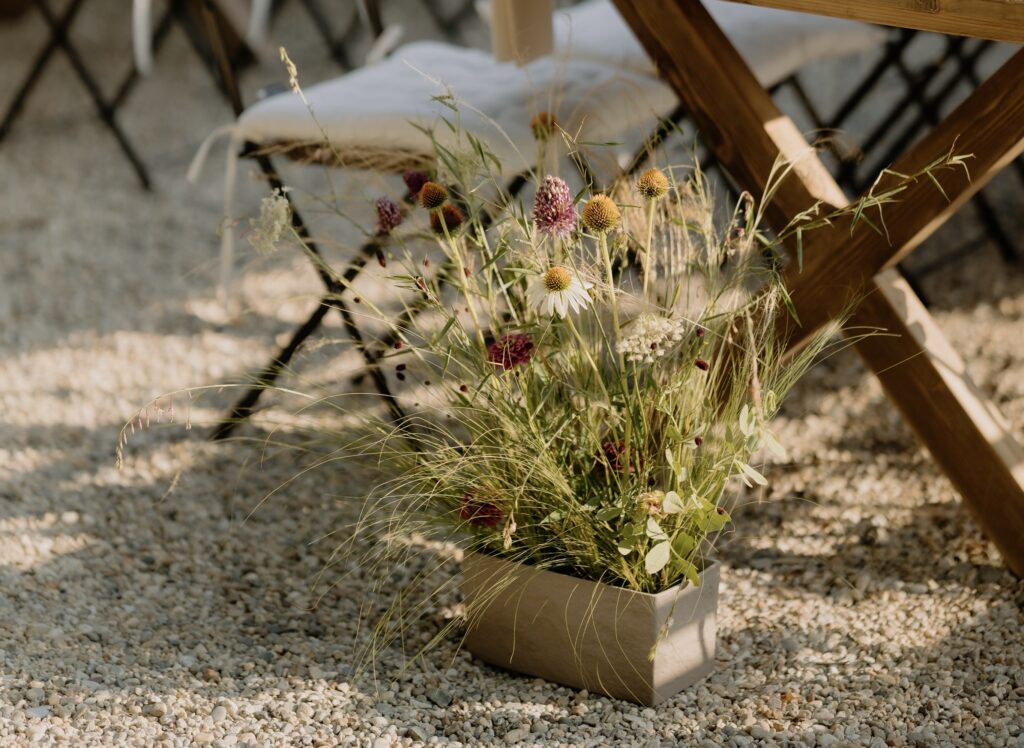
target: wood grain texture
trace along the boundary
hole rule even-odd
[[[871,23],[1024,44],[1024,3],[1019,0],[731,0],[739,3],[858,20]]]
[[[1020,530],[1024,511],[1024,451],[1009,435],[995,409],[972,382],[947,341],[909,288],[888,271],[865,285],[866,297],[857,311],[856,325],[891,330],[896,336],[877,336],[858,342],[857,347],[892,399],[961,493],[978,520],[1015,572],[1024,576],[1024,544]],[[765,208],[769,223],[778,228],[818,200],[835,207],[847,204],[845,196],[790,119],[783,115],[698,0],[614,0],[615,4],[695,119],[709,148],[740,185],[758,196],[763,193],[774,165],[781,156],[794,164],[793,173],[780,183],[772,201]],[[804,245],[806,257],[822,252],[831,261],[848,241],[848,232],[839,226],[813,232]]]
[[[997,173],[1024,152],[1024,50],[1020,51],[944,120],[891,167],[899,174],[915,174],[953,150],[956,154],[972,156],[966,161],[967,169],[953,168],[935,174],[938,185],[927,178],[921,178],[899,195],[898,202],[867,214],[874,225],[886,227],[884,236],[864,225],[845,237],[831,235],[839,244],[822,250],[819,244],[813,253],[806,253],[802,271],[795,263],[787,269],[786,282],[791,291],[801,324],[790,344],[799,345],[862,294],[866,286],[877,273],[892,266],[926,239]],[[895,175],[881,178],[875,194],[898,184]]]
[[[972,381],[961,359],[912,290],[894,268],[879,274],[851,320],[851,326],[868,324],[881,326],[894,335],[871,336],[858,344],[858,352],[878,376],[886,392],[960,493],[981,527],[1000,550],[1008,566],[1021,577],[1024,572],[1024,450],[991,400]]]

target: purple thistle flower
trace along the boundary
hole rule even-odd
[[[402,178],[408,191],[409,198],[414,198],[418,195],[421,188],[429,179],[428,175],[421,171],[415,170],[408,170],[403,173]]]
[[[536,193],[532,216],[540,233],[558,237],[568,236],[576,227],[577,216],[571,192],[565,181],[557,177],[549,175],[545,177]]]
[[[389,234],[402,223],[403,219],[400,207],[396,202],[385,196],[377,198],[375,204],[378,220],[377,228],[379,234],[384,235]]]
[[[532,356],[534,344],[529,334],[522,333],[516,333],[503,336],[488,347],[488,361],[506,371],[515,367],[526,364]]]

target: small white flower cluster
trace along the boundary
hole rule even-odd
[[[270,196],[262,199],[258,218],[250,219],[250,231],[246,237],[249,243],[259,252],[265,254],[273,252],[277,249],[277,244],[285,233],[291,222],[291,211],[289,202],[280,190],[275,190]]]
[[[643,314],[636,318],[627,329],[627,334],[618,342],[617,351],[626,356],[628,361],[651,363],[657,358],[663,357],[672,346],[682,340],[690,325],[687,321],[651,314]]]

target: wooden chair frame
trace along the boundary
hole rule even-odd
[[[891,333],[860,338],[855,346],[894,403],[962,495],[967,506],[1015,572],[1024,575],[1024,451],[992,403],[971,380],[962,361],[909,286],[892,267],[933,232],[996,173],[1024,153],[1024,51],[1020,51],[892,166],[899,173],[915,173],[951,151],[973,154],[969,177],[957,169],[938,174],[941,192],[929,179],[910,185],[887,213],[888,237],[862,230],[850,236],[848,225],[822,229],[805,238],[803,272],[793,263],[787,279],[801,324],[792,338],[797,346],[856,299],[862,299],[850,324]],[[846,196],[791,120],[782,114],[699,0],[614,0],[615,4],[698,123],[710,148],[737,182],[755,194],[762,194],[774,165],[781,159],[795,165],[766,209],[769,222],[778,228],[815,203],[838,208],[849,204]],[[1024,6],[989,0],[961,1],[954,10],[932,13],[914,5],[868,0],[838,4],[827,0],[749,0],[759,4],[929,30],[1024,43]]]

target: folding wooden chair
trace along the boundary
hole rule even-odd
[[[704,1],[707,8],[773,96],[790,92],[814,129],[825,134],[843,131],[853,116],[869,107],[878,107],[877,93],[893,96],[883,85],[895,75],[904,88],[893,104],[887,102],[856,152],[844,151],[835,140],[825,140],[823,149],[833,157],[833,166],[838,183],[856,193],[862,192],[873,178],[930,125],[938,121],[940,113],[963,83],[978,82],[977,64],[997,47],[992,41],[946,37],[938,55],[925,56],[925,62],[913,64],[914,44],[929,35],[909,29],[885,29],[848,21],[711,0]],[[657,74],[652,63],[608,0],[590,0],[555,14],[557,47],[639,72]],[[831,115],[824,114],[802,84],[801,71],[805,65],[822,59],[869,51],[877,47],[880,54],[859,83],[842,100]],[[999,248],[1006,261],[1019,259],[1019,242],[1015,242],[982,192],[978,192],[970,200],[987,238]],[[918,279],[924,275],[921,269],[911,274],[901,265],[898,269],[923,299]],[[977,240],[948,254],[947,261],[975,248]],[[687,116],[681,108],[671,118],[678,126]],[[1018,173],[1024,181],[1024,161],[1017,160]],[[710,154],[701,157],[702,165],[714,165]],[[775,50],[788,50],[784,56],[776,55]],[[917,112],[907,120],[907,112]]]

